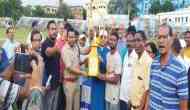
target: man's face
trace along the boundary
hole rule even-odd
[[[185,40],[188,48],[189,46],[190,48],[190,32],[188,34],[187,32],[185,36]]]
[[[162,26],[164,27],[160,27],[159,29],[158,38],[157,36],[158,40],[158,43],[160,54],[163,55],[168,53],[171,47],[172,41],[171,36],[169,36],[169,28],[165,26],[166,27]]]
[[[36,50],[40,49],[41,45],[41,39],[42,41],[41,36],[38,32],[38,34],[34,34],[33,38],[31,44],[32,42],[32,47],[35,51]]]
[[[55,23],[51,23],[49,26],[48,33],[49,37],[54,40],[56,39],[57,35],[57,31],[56,24]]]
[[[127,48],[132,50],[134,48],[135,44],[135,39],[133,35],[132,34],[128,34],[126,37]]]
[[[14,29],[9,29],[8,34],[7,32],[7,37],[11,39],[14,39],[15,31]]]
[[[135,36],[135,51],[139,54],[143,53],[145,44],[145,41],[142,37],[140,33],[136,33]]]
[[[58,25],[58,31],[61,36],[63,36],[64,32],[65,32],[64,25],[62,23]]]
[[[75,35],[75,32],[70,32],[72,31],[68,32],[68,42],[71,47],[73,47],[75,44],[77,39]]]
[[[86,40],[86,38],[82,38],[78,40],[80,41],[79,42],[81,46],[85,46]]]
[[[104,46],[108,44],[108,40],[107,36],[100,36],[100,46]]]
[[[111,35],[109,39],[109,45],[111,49],[115,49],[117,45],[117,37],[113,35]]]

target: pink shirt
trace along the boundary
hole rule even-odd
[[[59,37],[56,41],[55,47],[56,46],[60,51],[60,53],[62,53],[62,49],[65,43],[65,39],[63,37]],[[64,72],[65,66],[61,58],[60,61],[60,79],[62,82]]]

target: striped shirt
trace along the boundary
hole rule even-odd
[[[179,106],[180,100],[188,100],[188,84],[187,73],[184,65],[183,65],[172,55],[170,55],[168,63],[164,66],[161,66],[160,61],[160,57],[158,57],[152,62],[150,73],[151,71],[150,80],[150,102],[149,104],[150,110],[180,110],[180,104]]]

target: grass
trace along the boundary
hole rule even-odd
[[[16,28],[15,35],[15,40],[22,43],[26,43],[26,40],[30,31],[32,30],[28,28]],[[5,33],[6,29],[6,28],[0,28],[0,45],[3,45],[1,44],[5,41],[6,35]],[[46,33],[47,32],[42,32],[45,33],[44,35],[46,35]]]

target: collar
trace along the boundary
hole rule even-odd
[[[169,58],[167,64],[163,66],[167,66],[171,64],[173,60],[174,56],[175,57],[170,51],[169,56]],[[161,55],[160,55],[155,59],[157,59],[160,65],[161,65]]]
[[[55,41],[48,37],[47,40],[51,42],[49,43],[55,43]]]

